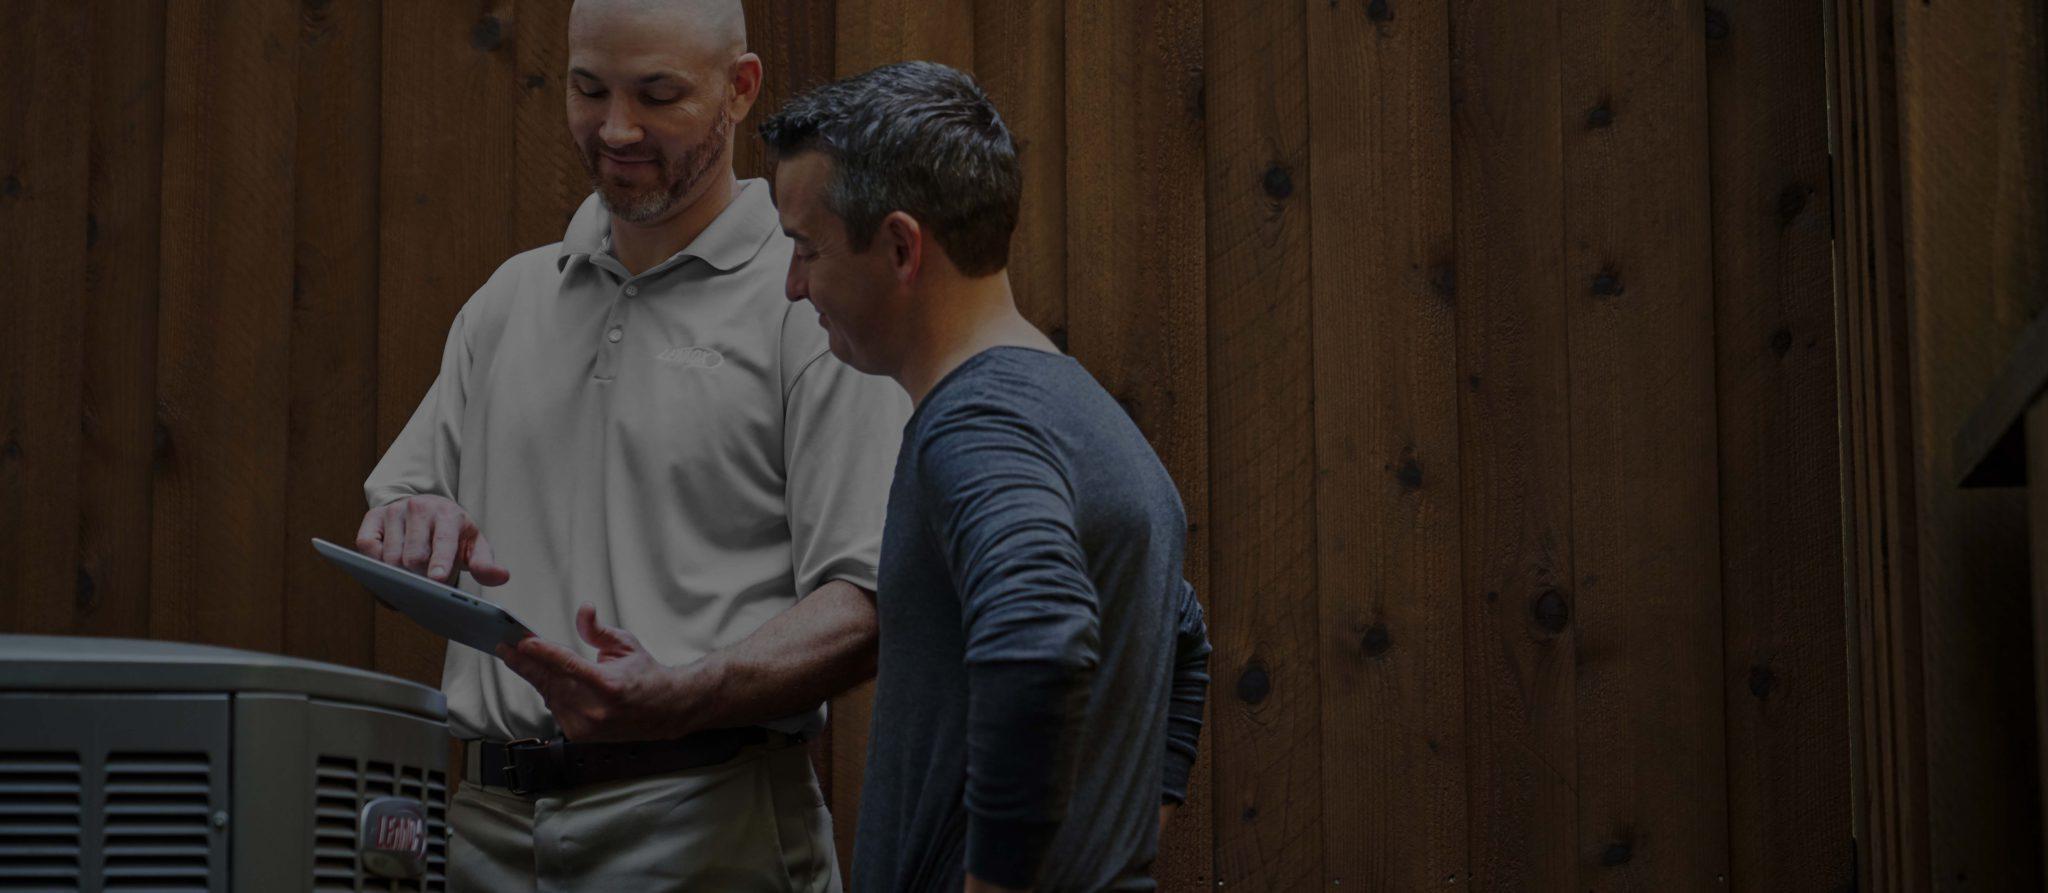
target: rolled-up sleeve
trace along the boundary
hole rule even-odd
[[[449,331],[438,376],[413,414],[365,481],[365,494],[369,506],[374,508],[408,496],[428,494],[454,499],[460,459],[460,431],[467,394],[467,380],[472,358],[466,338],[464,315],[458,314]]]
[[[861,374],[822,350],[805,358],[795,372],[785,399],[784,442],[787,511],[798,597],[803,597],[831,580],[843,580],[871,591],[876,588],[883,523],[891,478],[903,425],[909,413],[908,397],[891,379]]]
[[[1208,663],[1211,652],[1203,610],[1191,584],[1182,581],[1177,594],[1177,623],[1175,656],[1167,727],[1162,802],[1172,804],[1183,803],[1188,795],[1190,773],[1197,754],[1209,681]]]

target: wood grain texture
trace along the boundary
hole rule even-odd
[[[1023,189],[1018,226],[1012,240],[1008,274],[1020,311],[1058,344],[1066,341],[1066,198],[1064,28],[1064,0],[977,0],[973,16],[976,76],[1002,115],[1018,147]]]
[[[740,178],[765,177],[770,174],[764,147],[755,130],[759,123],[779,110],[788,98],[832,80],[835,73],[835,3],[831,0],[748,0],[744,3],[750,49],[762,60],[764,71],[762,92],[749,118],[736,126],[734,169]]]
[[[366,510],[361,485],[377,458],[377,344],[379,213],[381,4],[366,0],[304,5],[299,30],[294,262],[290,324],[290,420],[287,444],[288,487],[282,551],[285,558],[283,649],[289,654],[356,666],[373,665],[376,607],[359,585],[317,555],[308,544],[313,536],[350,544]]]
[[[1322,694],[1324,859],[1328,885],[1409,890],[1458,888],[1468,880],[1459,437],[1452,198],[1451,15],[1446,2],[1373,5],[1307,3],[1311,152],[1314,267],[1316,526]]]
[[[1926,740],[1910,377],[1893,5],[1879,0],[1836,3],[1830,54],[1831,128],[1839,162],[1834,166],[1838,348],[1844,505],[1845,579],[1853,618],[1847,644],[1852,668],[1851,722],[1858,744],[1851,752],[1853,827],[1858,842],[1858,886],[1881,891],[1918,890],[1931,886],[1927,827]]]
[[[164,9],[100,0],[91,6],[92,35],[88,53],[93,66],[88,217],[82,415],[80,563],[76,633],[146,637],[149,623],[152,473],[154,434],[163,134]]]
[[[510,31],[502,38],[513,57],[517,101],[511,150],[517,188],[511,200],[515,208],[514,252],[560,241],[575,210],[591,192],[589,176],[569,134],[566,122],[565,78],[570,65],[567,35],[571,0],[513,0],[513,16],[502,26]]]
[[[0,69],[13,86],[0,101],[0,268],[9,271],[9,297],[0,316],[0,428],[0,613],[12,629],[51,633],[72,631],[90,594],[80,562],[80,427],[86,302],[80,291],[87,265],[90,104],[90,66],[79,51],[90,35],[90,10],[71,2],[28,3],[0,38]]]
[[[1707,20],[1719,455],[1731,889],[1818,891],[1848,889],[1854,882],[1854,844],[1838,819],[1849,812],[1849,746],[1837,432],[1829,197],[1822,20],[1798,5],[1744,0],[1717,5]]]
[[[1564,208],[1559,35],[1555,0],[1513,8],[1481,0],[1453,4],[1452,88],[1457,318],[1464,597],[1466,605],[1465,698],[1473,889],[1573,890],[1577,882],[1577,790],[1579,770],[1576,716],[1571,509],[1572,490],[1563,218]]]
[[[1576,623],[1580,888],[1624,890],[1716,887],[1726,882],[1728,859],[1714,375],[1715,367],[1703,16],[1698,4],[1566,0],[1560,3],[1564,158],[1565,297],[1569,310],[1573,570],[1576,576],[1572,623]]]
[[[974,68],[975,0],[838,0],[834,16],[836,69],[839,76],[850,76],[890,62],[918,59],[933,61],[970,71]]]
[[[281,522],[286,518],[297,106],[295,94],[300,23],[295,8],[275,3],[231,2],[169,9],[166,38],[161,294],[158,333],[159,460],[153,499],[151,636],[275,652],[282,646],[285,569]]]
[[[513,0],[479,0],[461,3],[387,4],[382,19],[382,131],[379,173],[382,228],[379,246],[378,369],[378,450],[387,449],[434,379],[450,324],[462,305],[516,249],[518,106],[514,49],[507,40]],[[438,684],[444,643],[400,615],[380,611],[376,619],[376,669],[430,684]]]
[[[1065,8],[1067,176],[1067,275],[1069,350],[1130,413],[1178,484],[1190,526],[1185,573],[1198,592],[1209,598],[1209,480],[1205,293],[1203,71],[1204,9],[1194,0],[1112,5],[1070,0]],[[1213,883],[1209,861],[1180,848],[1171,828],[1157,871],[1164,889],[1210,889]],[[1197,759],[1190,813],[1200,816],[1209,768],[1206,760]],[[1212,660],[1212,676],[1229,679],[1233,669]]]
[[[2043,64],[2044,12],[2040,4],[1898,5],[1901,156],[1911,333],[1914,445],[1918,491],[1922,634],[1925,645],[1928,815],[1934,889],[2039,889],[2044,885],[2040,860],[2012,857],[2039,843],[2040,799],[2013,780],[2036,772],[2038,745],[2031,724],[2013,722],[2033,706],[2025,501],[2020,490],[1960,490],[1952,487],[1954,437],[1971,410],[1981,403],[2024,327],[2048,300],[2048,174],[2038,161],[2048,154],[2048,70]]]
[[[1204,12],[1206,77],[1208,336],[1211,483],[1210,716],[1216,880],[1224,889],[1294,890],[1323,884],[1326,796],[1317,577],[1315,358],[1312,351],[1311,212],[1322,191],[1310,162],[1306,7],[1212,1]]]

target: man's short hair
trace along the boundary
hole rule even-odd
[[[957,268],[966,276],[985,276],[1007,267],[1010,241],[1019,216],[1021,176],[1014,139],[988,97],[969,75],[939,63],[914,61],[890,64],[818,87],[794,98],[758,128],[773,159],[786,159],[809,150],[824,153],[833,164],[825,195],[826,207],[843,221],[853,250],[867,251],[882,220],[895,211],[905,211],[930,230]]]

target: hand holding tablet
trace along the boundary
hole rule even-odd
[[[380,602],[403,613],[431,632],[492,655],[500,644],[511,645],[534,635],[524,624],[501,607],[473,597],[453,587],[385,563],[317,537],[311,541],[317,552],[363,584]]]

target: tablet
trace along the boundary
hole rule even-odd
[[[445,638],[491,654],[498,644],[511,644],[534,634],[522,623],[501,607],[474,597],[452,587],[316,537],[311,541],[317,552],[359,581],[382,603],[410,617],[421,626]]]

